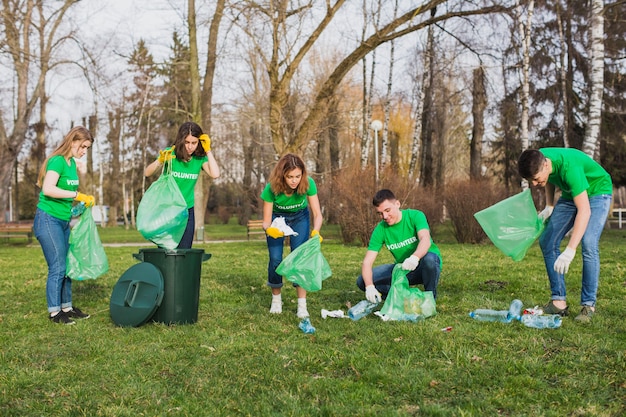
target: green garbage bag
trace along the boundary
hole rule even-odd
[[[177,248],[186,228],[188,219],[188,209],[184,198],[175,180],[171,174],[171,164],[167,162],[168,170],[164,170],[159,178],[146,191],[139,204],[137,212],[137,228],[144,238],[151,241],[161,248],[170,249]]]
[[[319,291],[322,287],[322,281],[331,276],[331,271],[330,266],[321,252],[320,238],[316,236],[309,239],[288,255],[279,265],[276,270],[277,273],[283,276],[288,280],[298,285],[307,291]]]
[[[529,188],[520,193],[510,197],[474,214],[474,216],[495,246],[515,261],[519,261],[523,259],[527,251],[533,243],[541,234],[546,226],[538,216]]]
[[[95,279],[108,271],[109,267],[108,259],[105,252],[98,233],[96,224],[93,218],[91,208],[86,208],[81,216],[70,232],[69,245],[69,249],[66,262],[66,275],[74,280],[80,280]]]
[[[407,276],[408,271],[401,268],[401,264],[397,264],[392,271],[392,282],[390,290],[380,311],[381,314],[392,320],[410,320],[414,321],[415,317],[422,318],[427,318],[436,315],[436,304],[432,291],[422,291],[417,287],[410,288]]]

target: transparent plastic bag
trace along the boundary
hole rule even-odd
[[[401,268],[401,264],[397,264],[394,268],[392,274],[392,282],[390,290],[379,313],[392,320],[409,320],[414,321],[415,317],[420,317],[427,318],[436,315],[436,304],[432,291],[422,291],[417,287],[410,288],[407,276],[408,271]]]
[[[86,208],[81,216],[70,232],[69,245],[70,243],[66,264],[66,275],[74,280],[80,280],[95,279],[108,271],[109,267],[108,259],[105,252],[98,233],[96,224],[93,218],[91,208]]]
[[[279,265],[276,270],[277,273],[283,276],[288,280],[298,285],[307,291],[319,291],[322,287],[322,281],[330,277],[332,273],[329,265],[321,252],[321,245],[318,237],[316,236],[309,239],[288,255]]]
[[[170,249],[177,248],[186,228],[188,219],[188,211],[186,202],[171,173],[171,168],[166,171],[164,166],[163,174],[148,188],[139,204],[137,212],[137,228],[144,238],[151,241],[161,248]],[[169,162],[166,166],[171,167]]]
[[[538,216],[530,190],[526,189],[520,193],[510,197],[474,214],[474,216],[494,245],[504,253],[515,261],[519,261],[523,259],[527,251],[533,243],[541,234],[546,226]]]

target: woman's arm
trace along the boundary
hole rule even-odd
[[[76,191],[65,190],[58,187],[57,184],[60,176],[58,172],[49,170],[45,174],[42,186],[42,191],[45,196],[53,198],[70,198],[74,199],[77,195]]]
[[[152,163],[147,166],[144,171],[144,175],[147,177],[151,176],[156,170],[162,166],[161,162],[157,159]]]
[[[319,232],[323,222],[323,219],[320,206],[319,199],[317,194],[308,197],[308,203],[311,210],[313,214],[313,230],[317,230]]]
[[[271,226],[272,221],[273,207],[273,203],[271,202],[264,201],[263,204],[263,219],[262,226],[264,230],[265,230]]]
[[[207,152],[208,161],[203,164],[202,168],[210,177],[215,178],[219,177],[220,175],[220,170],[218,165],[211,151]]]

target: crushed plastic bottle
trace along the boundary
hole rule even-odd
[[[517,299],[512,301],[508,310],[477,309],[469,313],[470,317],[480,321],[509,323],[515,319],[519,320],[521,317],[521,312],[523,305],[521,301]]]
[[[71,216],[74,217],[78,217],[82,215],[86,208],[85,203],[83,202],[81,202],[71,207]]]
[[[354,322],[369,314],[377,307],[378,303],[371,303],[367,300],[363,300],[358,303],[350,308],[348,311],[348,315]]]
[[[520,320],[521,318],[521,314],[523,306],[522,300],[516,299],[511,302],[511,304],[509,308],[509,315],[512,321],[513,320]]]
[[[302,319],[299,325],[299,329],[304,333],[307,334],[314,334],[316,329],[312,325],[309,318],[307,317],[303,319]]]
[[[474,319],[480,321],[491,322],[495,322],[510,323],[512,319],[509,319],[509,310],[477,309],[469,313],[469,316]]]
[[[562,323],[562,319],[560,315],[556,314],[552,315],[545,315],[525,314],[521,317],[521,321],[525,326],[539,329],[548,328],[556,328],[560,327]]]

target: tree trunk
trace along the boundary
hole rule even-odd
[[[479,179],[482,175],[482,146],[484,134],[484,114],[487,103],[487,97],[484,84],[485,80],[485,74],[484,69],[481,65],[473,71],[473,104],[472,108],[473,122],[472,136],[470,146],[470,179]]]
[[[603,43],[604,31],[603,0],[591,0],[590,27],[590,56],[591,60],[589,112],[588,117],[583,145],[583,151],[595,160],[599,160],[599,154],[597,146],[600,130],[604,82],[604,41]]]
[[[522,20],[521,7],[518,3],[518,8],[519,12],[518,17],[519,33],[522,40],[522,77],[521,100],[521,141],[523,150],[528,148],[529,144],[529,108],[530,86],[529,78],[530,66],[530,52],[532,20],[534,5],[534,0],[529,0],[527,7],[527,16],[525,26]]]

